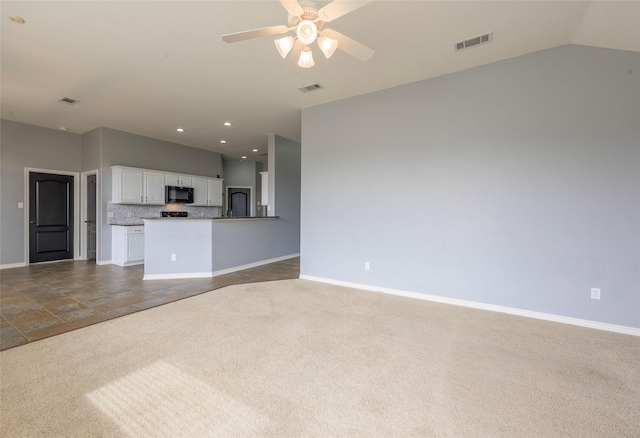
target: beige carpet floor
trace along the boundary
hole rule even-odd
[[[0,352],[0,429],[2,437],[351,437],[640,437],[640,339],[632,336],[298,280],[232,286]]]

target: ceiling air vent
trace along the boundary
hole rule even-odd
[[[59,100],[59,102],[71,105],[77,104],[78,100],[71,98],[67,97],[63,97],[63,98]]]
[[[298,89],[303,93],[307,93],[321,89],[325,88],[320,84],[318,83],[310,85],[300,88]]]
[[[463,50],[472,47],[492,42],[493,38],[493,34],[491,31],[490,33],[468,39],[464,41],[459,42],[455,44],[455,51]]]

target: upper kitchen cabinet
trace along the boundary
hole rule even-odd
[[[194,201],[193,206],[222,206],[222,179],[193,177]]]
[[[165,205],[165,200],[164,188],[165,186],[164,181],[165,177],[164,173],[161,173],[145,171],[143,172],[144,186],[144,203],[154,205]]]
[[[181,175],[177,174],[165,174],[165,185],[169,186],[190,187],[194,187],[193,182],[194,178],[190,176]]]
[[[139,204],[164,205],[164,173],[149,171],[142,169],[119,166],[112,166],[112,202],[119,204]]]
[[[118,166],[112,166],[112,203],[135,204],[139,204],[143,202],[143,171],[140,169],[129,168]]]

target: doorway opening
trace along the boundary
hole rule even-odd
[[[226,208],[227,216],[238,217],[246,217],[254,215],[253,206],[253,188],[249,186],[227,186],[226,191]]]
[[[25,217],[25,264],[63,260],[75,258],[78,252],[78,173],[52,170],[25,168],[25,198],[26,202]]]
[[[83,195],[82,200],[81,249],[79,258],[96,262],[97,260],[99,238],[98,219],[99,215],[98,210],[98,170],[82,172],[81,178],[82,182],[82,191]]]

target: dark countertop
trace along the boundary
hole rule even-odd
[[[171,220],[180,221],[204,221],[202,220],[211,221],[223,221],[246,220],[273,219],[279,218],[279,216],[257,217],[218,217],[214,218],[198,217],[158,217],[140,218],[144,221],[149,220],[158,220],[167,221]]]
[[[218,217],[213,219],[216,220],[238,220],[257,219],[275,219],[280,217],[278,216],[264,216],[260,217],[252,216],[250,217]]]
[[[209,217],[149,217],[124,220],[116,220],[109,223],[109,225],[116,226],[139,226],[144,225],[144,221],[149,220],[163,220],[161,221],[174,220],[182,221],[189,220],[196,220],[200,221],[205,220],[227,221],[244,220],[274,219],[279,218],[279,216],[255,217],[216,217],[215,218]]]

